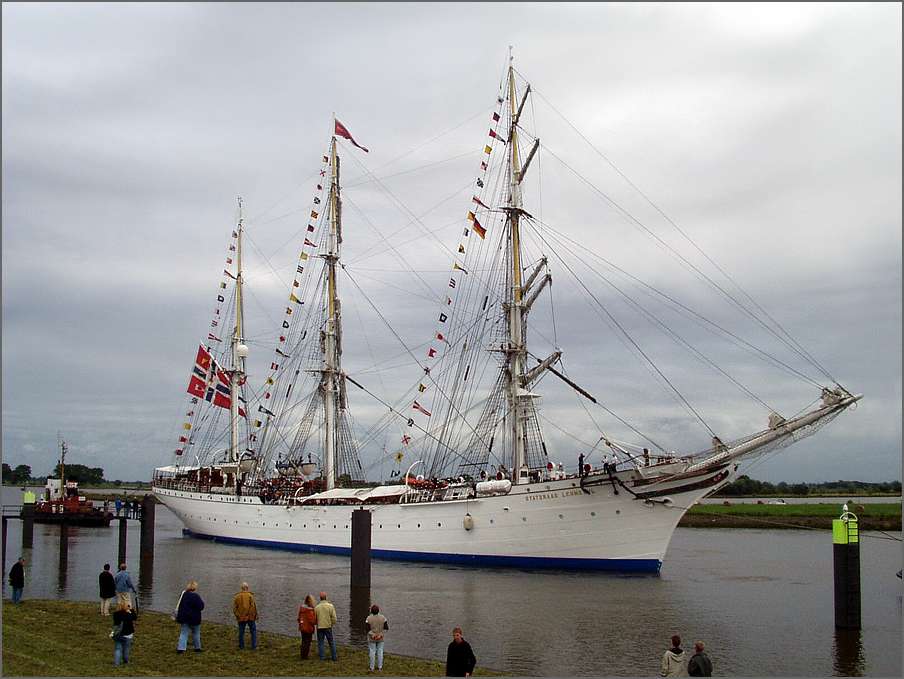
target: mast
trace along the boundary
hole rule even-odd
[[[66,497],[65,467],[65,457],[67,450],[67,445],[64,440],[60,439],[60,449],[61,453],[60,462],[60,497],[64,500]]]
[[[242,265],[243,209],[242,198],[238,198],[239,217],[237,227],[236,264],[236,313],[231,346],[232,365],[229,372],[231,393],[230,406],[230,438],[229,461],[235,463],[240,459],[238,448],[239,442],[238,425],[239,421],[238,404],[238,393],[241,377],[244,373],[243,364],[247,349],[243,342],[243,303],[242,286],[243,280]],[[236,479],[240,478],[237,472]]]
[[[325,444],[324,475],[328,491],[336,486],[336,457],[338,434],[338,391],[337,384],[340,367],[339,335],[341,328],[338,293],[336,279],[336,266],[339,260],[341,237],[341,225],[339,183],[339,161],[337,153],[337,140],[333,135],[330,148],[331,182],[329,202],[330,212],[330,228],[327,247],[328,251],[323,257],[326,263],[324,270],[327,301],[327,315],[323,346],[323,363],[321,386],[324,410]]]
[[[519,220],[521,211],[520,164],[518,146],[516,96],[513,64],[511,54],[508,77],[510,116],[509,143],[509,179],[510,187],[508,213],[510,232],[511,289],[508,302],[509,338],[508,356],[509,368],[506,374],[508,406],[512,441],[512,484],[518,484],[521,468],[525,463],[524,421],[521,411],[521,378],[524,368],[526,349],[522,335],[522,294],[521,248]]]

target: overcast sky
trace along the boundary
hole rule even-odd
[[[863,402],[814,436],[754,467],[752,476],[772,480],[901,479],[901,78],[901,6],[897,4],[768,5],[426,4],[2,4],[3,285],[2,372],[3,460],[46,475],[56,458],[57,432],[70,442],[71,461],[105,468],[108,478],[149,479],[154,466],[169,463],[182,419],[187,379],[197,343],[206,336],[238,194],[244,197],[248,219],[248,321],[253,359],[265,366],[270,356],[334,111],[370,154],[342,145],[346,206],[344,255],[350,270],[410,347],[429,341],[439,299],[467,209],[510,44],[516,67],[536,91],[526,123],[544,142],[524,195],[526,209],[586,247],[677,297],[815,378],[819,375],[720,300],[587,185],[586,179],[703,267],[705,260],[601,158],[601,152],[726,270],[849,390],[866,394]],[[585,303],[558,252],[551,257],[555,327],[546,306],[534,319],[539,356],[559,345],[569,368],[603,403],[673,449],[689,452],[706,447],[710,439]],[[598,280],[590,284],[726,441],[764,427],[768,413],[689,354],[636,319]],[[372,364],[404,351],[345,282],[346,369],[392,401],[418,377],[414,364],[379,374]],[[792,415],[819,396],[816,388],[770,368],[650,301],[650,306],[784,415]],[[573,396],[553,391],[544,406],[546,416],[591,443],[597,438]],[[553,457],[572,465],[580,449],[556,430],[547,430]],[[363,432],[384,412],[376,404],[354,401],[354,418]],[[383,245],[388,238],[427,283],[428,291]],[[601,415],[598,424],[622,439],[629,433]],[[362,453],[373,462],[383,440]]]

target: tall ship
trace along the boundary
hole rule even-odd
[[[542,145],[524,126],[531,90],[508,60],[466,218],[462,220],[447,283],[443,284],[427,344],[408,347],[354,278],[342,289],[369,302],[416,371],[408,391],[391,399],[359,375],[343,370],[344,333],[341,294],[343,223],[339,138],[366,152],[337,119],[320,177],[266,378],[251,386],[243,305],[243,242],[246,225],[240,200],[210,331],[197,350],[173,463],[154,470],[154,495],[180,518],[190,536],[237,544],[349,555],[353,510],[371,511],[373,558],[489,566],[659,573],[676,526],[687,509],[731,481],[743,463],[759,459],[815,431],[862,398],[838,384],[761,306],[704,277],[829,379],[806,377],[815,400],[792,416],[781,416],[720,366],[712,366],[766,407],[763,429],[734,438],[719,435],[669,379],[636,338],[562,260],[560,270],[572,275],[571,286],[588,294],[598,315],[704,427],[707,443],[701,451],[681,453],[620,416],[593,395],[580,377],[567,372],[557,339],[549,353],[533,354],[534,336],[549,335],[528,322],[552,285],[550,259],[568,250],[582,261],[594,261],[585,247],[531,215],[523,200],[524,183]],[[552,383],[577,398],[597,429],[590,438],[580,431],[572,448],[550,451],[541,425],[560,426],[542,416],[539,385]],[[358,451],[396,429],[399,443],[383,456],[392,464],[391,483],[368,483]],[[687,315],[728,336],[745,350],[794,374],[801,372],[705,318],[674,297],[662,295]],[[362,437],[355,433],[349,407],[373,398],[385,413]],[[593,410],[622,422],[634,438],[626,441],[603,432],[592,415]]]

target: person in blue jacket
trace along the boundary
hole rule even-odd
[[[197,593],[197,582],[192,580],[187,585],[180,597],[175,614],[176,621],[181,625],[180,634],[177,645],[177,653],[182,654],[186,649],[189,632],[191,632],[193,644],[195,652],[202,652],[200,631],[201,613],[205,607],[202,599]]]

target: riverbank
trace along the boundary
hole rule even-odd
[[[785,505],[757,504],[701,504],[693,506],[678,523],[679,527],[710,528],[810,528],[832,529],[832,520],[840,517],[840,504],[832,503],[814,504],[789,504]],[[900,531],[902,527],[901,514],[901,505],[896,503],[871,503],[849,508],[858,515],[861,530]]]
[[[202,625],[202,653],[187,652],[180,655],[174,651],[180,627],[167,615],[151,611],[140,611],[129,665],[116,668],[113,664],[113,643],[109,637],[111,618],[101,618],[96,603],[26,599],[18,607],[3,601],[3,658],[2,675],[7,676],[132,676],[147,675],[180,676],[359,676],[368,674],[368,650],[342,646],[338,647],[339,662],[318,661],[315,639],[310,659],[302,662],[299,657],[299,638],[269,632],[258,628],[258,649],[241,651],[236,648],[236,627],[205,621]],[[389,676],[444,676],[445,663],[386,653],[383,674]],[[499,675],[478,666],[475,673],[484,676]],[[387,633],[387,648],[392,649],[392,637]]]

